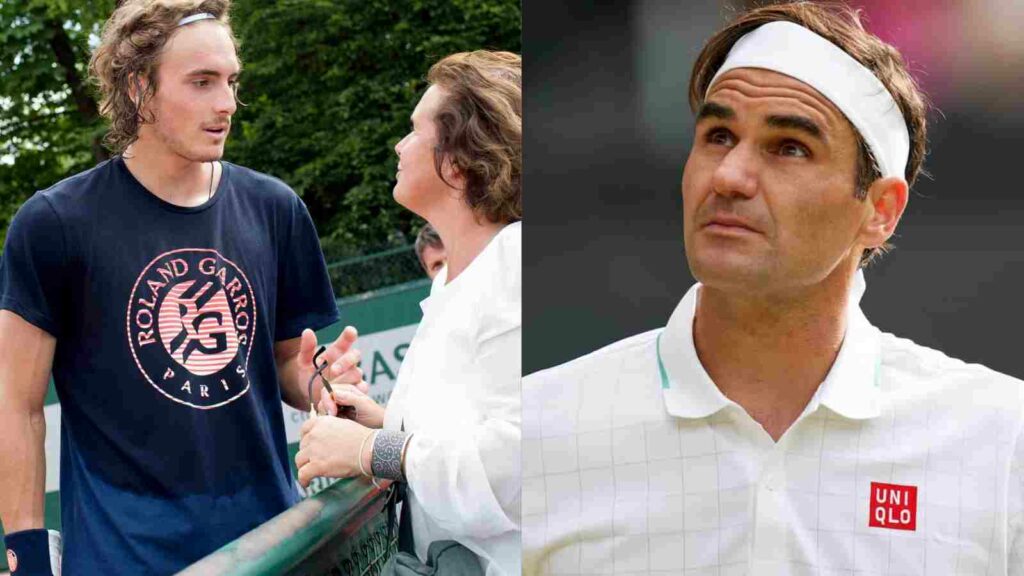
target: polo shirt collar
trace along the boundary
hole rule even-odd
[[[847,330],[835,362],[807,408],[812,413],[819,403],[840,415],[852,419],[864,419],[876,417],[881,413],[879,383],[880,363],[880,334],[868,321],[858,305],[865,286],[862,273],[858,271],[847,310]],[[665,328],[659,335],[656,342],[659,375],[667,411],[674,416],[684,418],[705,418],[734,403],[722,394],[700,363],[693,340],[693,323],[700,286],[698,282],[690,288],[671,316]]]
[[[673,416],[685,418],[704,418],[733,403],[716,386],[699,361],[693,339],[693,323],[700,286],[698,282],[690,288],[671,316],[664,330],[659,334],[656,345],[662,389],[667,411]]]
[[[880,380],[881,364],[880,333],[877,328],[871,325],[857,303],[851,301],[848,310],[847,328],[843,343],[833,365],[821,386],[820,403],[834,412],[847,418],[856,420],[874,418],[881,413],[881,401]]]

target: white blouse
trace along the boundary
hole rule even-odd
[[[457,540],[481,557],[487,576],[521,574],[520,502],[521,498],[521,222],[503,228],[459,276],[446,285],[447,267],[435,277],[429,297],[421,302],[424,315],[401,366],[395,387],[386,409],[384,427],[391,430],[403,429],[414,434],[407,449],[405,464],[416,554],[424,561],[429,544],[438,540]]]

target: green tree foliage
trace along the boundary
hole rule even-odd
[[[283,179],[303,197],[320,231],[330,261],[410,242],[418,222],[391,199],[396,163],[393,146],[409,130],[409,117],[425,86],[424,76],[430,65],[448,53],[481,48],[520,51],[520,7],[516,0],[234,0],[231,22],[242,44],[243,71],[239,96],[247,105],[237,111],[225,158]],[[91,166],[107,156],[100,144],[105,125],[96,112],[96,97],[85,82],[90,43],[96,44],[100,27],[113,9],[115,0],[0,0],[0,225],[4,232],[15,210],[32,193]]]
[[[71,174],[88,168],[108,156],[101,144],[103,125],[87,81],[88,44],[90,36],[95,37],[103,20],[113,8],[113,0],[76,1],[72,0],[0,0],[0,229],[5,237],[7,225],[20,204],[35,191],[47,187]]]

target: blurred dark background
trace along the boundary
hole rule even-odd
[[[525,138],[526,237],[524,255],[524,374],[561,363],[624,337],[664,325],[675,305],[693,281],[685,263],[679,190],[682,168],[692,140],[692,116],[685,100],[691,66],[703,44],[744,2],[638,0],[631,2],[524,2]],[[896,249],[867,270],[868,290],[861,305],[878,327],[956,357],[1024,378],[1024,351],[1016,329],[1024,310],[1018,296],[1024,283],[1024,197],[1019,184],[1019,150],[1024,141],[1024,105],[1018,101],[1024,87],[1024,43],[1013,30],[1014,4],[1006,0],[940,1],[850,2],[863,9],[867,28],[901,50],[935,107],[930,116],[930,154],[925,164],[933,179],[919,179],[894,241]]]

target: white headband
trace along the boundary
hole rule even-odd
[[[176,26],[180,27],[199,21],[209,19],[216,19],[215,15],[208,13],[197,13],[199,14],[194,14],[181,19]]]
[[[716,79],[727,71],[738,68],[759,68],[775,71],[797,79],[814,88],[835,105],[857,129],[874,156],[883,177],[895,177],[904,178],[909,150],[909,134],[903,115],[891,95],[876,76],[844,51],[824,38],[803,27],[789,21],[775,21],[761,26],[740,38],[734,45],[709,85],[709,93]]]

